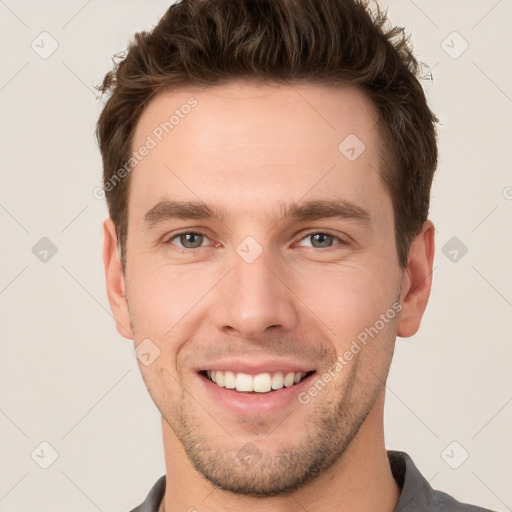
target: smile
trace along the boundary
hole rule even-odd
[[[285,372],[281,371],[273,372],[265,372],[254,375],[246,373],[229,371],[213,370],[208,370],[201,373],[218,386],[224,388],[247,393],[264,393],[291,387],[299,383],[315,371],[303,372]]]

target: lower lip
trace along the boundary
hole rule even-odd
[[[310,383],[310,379],[316,374],[314,373],[305,378],[300,382],[288,388],[284,387],[278,390],[275,390],[264,393],[244,393],[218,386],[203,375],[198,374],[202,385],[208,394],[217,402],[222,406],[233,413],[246,416],[259,416],[274,413],[290,405],[298,402],[298,396]]]

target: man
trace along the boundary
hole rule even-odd
[[[119,333],[134,341],[144,381],[162,416],[166,471],[137,511],[299,510],[401,511],[480,510],[432,489],[405,452],[385,451],[383,425],[385,384],[396,338],[416,334],[430,294],[434,251],[434,227],[428,216],[430,187],[437,162],[436,117],[429,109],[417,77],[419,68],[399,28],[386,28],[386,15],[357,0],[186,0],[172,6],[152,31],[137,34],[124,59],[106,76],[101,91],[112,93],[98,121],[97,133],[104,164],[104,187],[111,217],[104,222],[104,258],[108,295]]]

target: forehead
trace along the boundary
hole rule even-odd
[[[151,206],[165,196],[181,200],[199,199],[214,203],[222,201],[238,211],[254,211],[255,200],[262,207],[293,200],[327,198],[345,198],[364,203],[378,215],[379,204],[368,200],[372,193],[378,197],[385,193],[380,174],[379,134],[377,128],[377,113],[371,101],[360,91],[354,88],[334,88],[310,84],[293,85],[257,84],[240,81],[220,86],[201,88],[189,88],[161,93],[151,100],[139,119],[132,143],[132,150],[137,151],[144,146],[152,147],[131,172],[130,203],[137,209]]]

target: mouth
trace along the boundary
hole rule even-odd
[[[203,370],[198,373],[203,377],[217,386],[234,392],[253,395],[271,393],[287,388],[292,388],[300,384],[316,372],[314,369],[306,372],[300,371],[296,372],[292,371],[286,371],[264,372],[256,374],[252,374],[240,372],[216,370]]]

